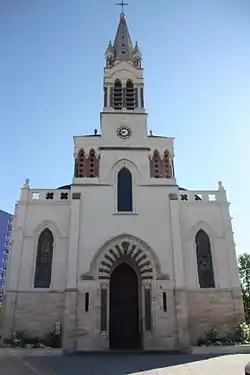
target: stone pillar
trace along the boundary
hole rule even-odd
[[[64,322],[63,329],[63,347],[64,351],[69,352],[74,352],[76,349],[76,338],[77,334],[76,319],[77,297],[77,268],[78,254],[79,232],[80,219],[81,201],[81,193],[72,192],[71,206],[70,219],[69,240],[69,244],[67,268],[67,283],[65,297]]]
[[[186,350],[190,347],[190,343],[188,329],[188,313],[187,298],[185,280],[183,260],[181,242],[181,235],[179,217],[179,204],[178,197],[176,193],[169,194],[170,216],[170,226],[172,241],[173,257],[174,279],[174,283],[175,287],[174,291],[176,312],[176,319],[177,329],[178,345],[179,349]]]
[[[230,283],[228,286],[231,290],[234,307],[235,318],[235,322],[239,323],[245,320],[245,316],[244,312],[243,301],[241,291],[241,287],[235,249],[235,244],[233,234],[231,219],[229,209],[230,204],[227,199],[226,191],[223,186],[221,180],[218,183],[218,191],[217,196],[220,203],[222,218],[224,226],[224,236],[226,244],[225,253],[228,264],[228,267]]]
[[[17,302],[17,294],[19,286],[21,267],[22,256],[23,250],[23,241],[25,225],[26,222],[27,208],[29,200],[29,181],[27,178],[21,190],[20,201],[16,204],[15,211],[13,221],[13,225],[9,255],[8,262],[7,272],[5,284],[5,292],[3,308],[3,337],[9,337],[11,333],[15,327],[15,314]]]

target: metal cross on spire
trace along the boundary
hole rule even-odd
[[[124,13],[124,6],[128,6],[129,4],[128,3],[124,3],[124,1],[123,0],[119,3],[117,3],[115,4],[122,7],[122,13]]]

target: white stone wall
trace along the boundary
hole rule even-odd
[[[52,269],[52,276],[50,289],[55,290],[64,291],[66,284],[67,256],[68,252],[68,238],[70,211],[70,199],[61,201],[59,197],[64,190],[58,190],[54,191],[55,196],[54,201],[46,200],[46,193],[54,190],[37,190],[32,191],[27,187],[22,189],[20,201],[17,206],[17,211],[15,215],[15,221],[10,252],[11,254],[8,266],[7,284],[6,289],[11,290],[29,291],[33,289],[36,261],[37,247],[39,235],[45,228],[49,228],[52,232],[54,236],[53,258]],[[31,199],[39,196],[35,194],[40,194],[39,199]]]
[[[224,289],[235,288],[240,288],[233,236],[231,225],[231,219],[229,213],[229,205],[226,199],[225,191],[219,191],[215,193],[218,200],[212,201],[190,201],[184,202],[180,201],[180,217],[182,244],[182,249],[185,273],[186,284],[188,289],[197,289],[199,286],[196,257],[196,253],[195,236],[199,229],[203,229],[209,237],[210,241],[213,264],[215,283],[215,287]]]

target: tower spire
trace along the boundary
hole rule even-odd
[[[128,28],[125,17],[125,14],[122,12],[120,16],[120,19],[117,31],[115,38],[113,47],[114,49],[114,56],[115,60],[122,60],[133,61],[133,45]]]
[[[123,61],[127,61],[133,63],[134,67],[141,68],[142,57],[137,41],[134,47],[133,45],[128,28],[126,21],[124,10],[124,6],[129,4],[123,2],[115,4],[122,6],[122,11],[120,15],[120,19],[113,45],[111,41],[110,41],[107,48],[105,53],[106,63],[106,67],[112,67],[115,62]]]

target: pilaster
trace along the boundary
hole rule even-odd
[[[6,277],[5,288],[5,292],[3,308],[3,319],[4,323],[3,332],[3,336],[6,337],[10,336],[11,332],[15,327],[15,312],[17,301],[17,292],[19,288],[19,283],[21,267],[22,256],[23,250],[23,241],[29,197],[29,181],[30,180],[26,179],[22,189],[19,202],[15,205],[15,211],[13,221],[13,225],[11,243],[8,261],[8,265]]]
[[[73,191],[72,192],[70,220],[69,243],[68,259],[67,266],[67,280],[65,298],[64,320],[63,333],[63,349],[68,352],[74,352],[76,348],[76,322],[77,300],[77,272],[79,237],[79,231],[81,208],[81,194]]]
[[[176,311],[176,320],[178,336],[178,345],[179,349],[185,350],[190,346],[188,330],[188,315],[187,300],[185,280],[183,259],[181,241],[181,236],[179,216],[179,203],[177,194],[171,193],[169,196],[170,224],[172,241],[173,256],[174,278],[174,283],[175,287],[174,292]]]
[[[235,244],[233,234],[230,214],[229,209],[229,203],[227,200],[226,191],[223,186],[221,181],[219,181],[218,186],[219,184],[218,193],[220,196],[220,201],[222,201],[221,206],[222,221],[224,225],[224,236],[226,244],[226,252],[227,258],[230,277],[230,285],[227,286],[233,289],[241,289],[240,282],[238,271],[237,261],[235,249]]]

